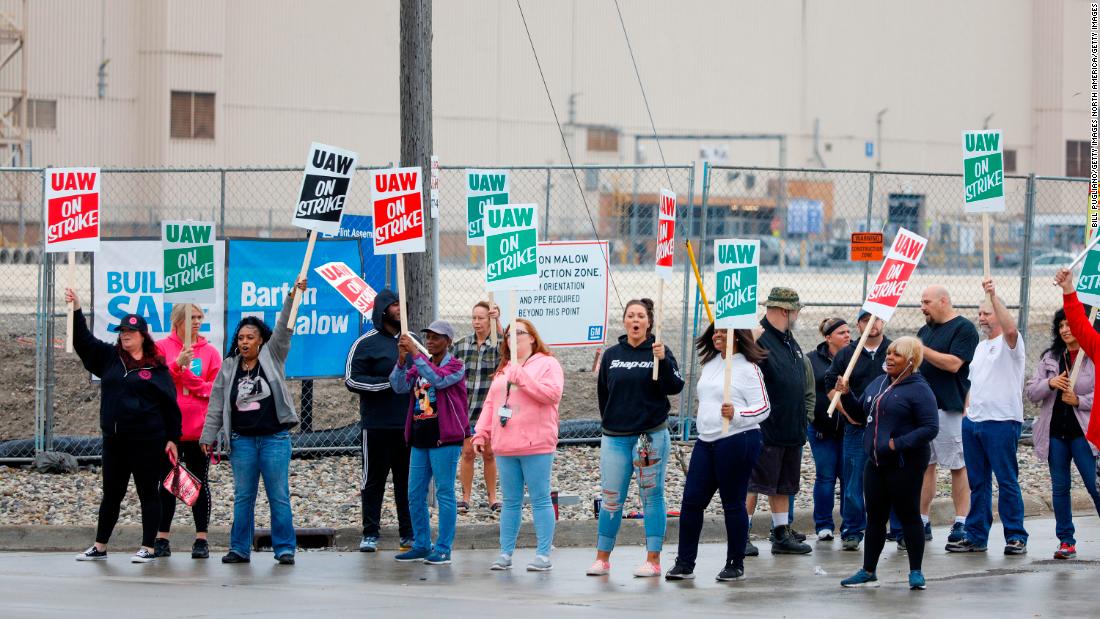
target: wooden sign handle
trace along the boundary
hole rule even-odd
[[[869,322],[867,328],[863,331],[856,347],[843,375],[843,379],[847,381],[851,375],[858,360],[864,348],[870,332],[872,323]],[[838,391],[832,398],[829,406],[827,410],[827,415],[831,418],[842,395]],[[873,321],[877,319],[873,314],[869,320]]]
[[[188,304],[189,306],[188,311],[185,317],[184,322],[185,329],[184,334],[183,347],[186,349],[192,346],[191,312],[192,305]],[[185,386],[182,390],[182,395],[188,395],[189,391]],[[186,372],[190,372],[190,367],[180,369]]]
[[[516,335],[516,331],[518,327],[516,319],[517,315],[517,292],[513,290],[509,292],[509,307],[510,305],[509,329],[510,363],[514,366],[518,364],[518,356]]]
[[[984,277],[983,281],[991,279],[990,255],[990,218],[989,213],[982,213],[983,235],[983,271]],[[987,300],[992,304],[993,300],[991,294],[987,294]]]
[[[317,237],[317,230],[311,230],[302,266],[298,276],[293,285],[297,286],[297,281],[303,278],[307,277],[312,255]],[[287,322],[287,326],[289,330],[294,331],[294,326],[304,291],[296,291],[294,297]]]
[[[66,304],[67,310],[65,352],[70,353],[74,352],[73,344],[74,324],[74,315],[75,309],[72,301]],[[75,251],[68,251],[67,264],[65,272],[65,287],[75,290]]]
[[[654,310],[654,322],[655,344],[661,343],[661,319],[663,304],[664,279],[663,277],[658,280],[657,301]],[[652,380],[656,381],[659,380],[659,361],[654,353],[654,359],[652,373]]]
[[[728,404],[732,403],[731,393],[732,381],[734,332],[734,329],[726,329],[725,358],[723,393],[723,403]],[[722,416],[722,433],[725,434],[729,431],[730,420]]]
[[[498,320],[496,319],[490,318],[490,343],[495,348],[498,344],[498,336],[497,332],[498,328]],[[488,296],[490,307],[495,306],[495,296],[493,292],[489,292]]]

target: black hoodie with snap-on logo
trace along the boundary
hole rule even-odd
[[[630,346],[626,335],[619,337],[619,343],[610,347],[603,354],[597,376],[597,391],[603,433],[610,435],[631,435],[653,430],[667,423],[671,406],[667,396],[679,394],[685,385],[675,358],[666,346],[664,359],[659,363],[659,381],[652,380],[654,336],[650,335],[638,347]]]

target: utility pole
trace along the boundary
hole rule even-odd
[[[435,246],[430,240],[436,232],[436,221],[430,218],[430,158],[433,149],[432,124],[432,0],[401,0],[399,21],[400,31],[400,68],[401,166],[420,166],[422,171],[422,200],[426,241],[425,252],[405,254],[405,281],[399,283],[405,290],[406,310],[411,331],[416,331],[431,323],[437,302],[433,283],[438,276],[434,267]]]

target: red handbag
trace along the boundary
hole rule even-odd
[[[189,506],[193,506],[198,499],[202,486],[202,482],[181,463],[177,459],[173,454],[169,453],[169,458],[173,467],[163,482],[163,486],[166,490]]]

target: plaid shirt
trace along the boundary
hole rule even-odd
[[[471,424],[476,423],[488,394],[496,370],[500,362],[499,341],[497,346],[493,346],[489,337],[479,347],[476,334],[471,334],[456,341],[453,345],[452,354],[463,361],[466,369],[466,383]]]

